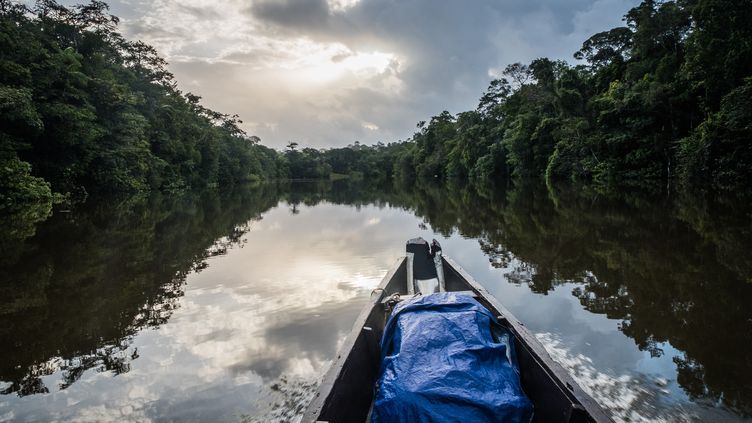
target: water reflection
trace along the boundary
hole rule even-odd
[[[371,290],[401,252],[403,240],[414,235],[442,237],[446,250],[503,301],[613,414],[621,420],[660,419],[739,419],[752,411],[752,366],[745,348],[752,331],[752,261],[747,253],[752,245],[751,215],[746,202],[622,194],[618,197],[524,184],[505,190],[480,192],[462,187],[376,187],[348,182],[248,186],[225,193],[208,192],[173,198],[157,196],[88,205],[70,213],[58,212],[40,223],[13,218],[4,230],[20,235],[3,237],[0,269],[0,381],[0,420],[122,420],[148,419],[282,421],[295,417],[309,397],[316,381],[336,352]]]
[[[89,369],[118,375],[130,371],[130,362],[139,357],[139,349],[131,347],[133,336],[146,327],[155,327],[165,323],[179,306],[187,273],[205,268],[207,258],[224,252],[239,240],[246,228],[242,225],[259,218],[261,212],[276,204],[277,196],[264,190],[252,190],[228,200],[211,193],[168,199],[163,197],[135,198],[117,204],[107,203],[94,204],[74,213],[58,213],[37,227],[34,237],[6,238],[3,245],[0,281],[0,345],[4,346],[0,363],[0,378],[3,382],[2,393],[23,396],[67,389]],[[10,224],[26,224],[13,219]]]
[[[535,185],[521,185],[495,196],[482,196],[469,190],[443,191],[437,188],[417,191],[414,210],[440,232],[448,234],[457,229],[463,236],[477,238],[492,267],[498,267],[508,282],[527,285],[534,293],[548,294],[558,286],[566,284],[585,310],[619,320],[621,332],[633,339],[639,350],[648,352],[651,357],[661,357],[666,344],[682,352],[671,358],[676,367],[678,384],[689,397],[709,406],[723,404],[748,417],[752,408],[752,363],[747,352],[748,340],[752,338],[752,310],[747,306],[752,298],[752,257],[747,253],[752,245],[752,217],[748,203],[728,199],[668,198],[624,193],[617,197],[572,190],[557,190]]]

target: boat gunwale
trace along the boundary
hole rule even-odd
[[[491,305],[500,315],[496,316],[513,330],[515,336],[519,338],[521,344],[525,345],[530,351],[531,355],[538,361],[540,366],[561,389],[576,400],[575,404],[581,406],[592,419],[597,422],[613,422],[612,418],[608,416],[602,408],[571,376],[561,364],[552,359],[547,351],[534,334],[491,294],[466,271],[450,257],[443,257],[446,263],[464,279],[476,293]]]
[[[350,332],[337,353],[337,357],[331,364],[318,387],[314,398],[309,403],[300,422],[315,422],[324,405],[333,391],[334,385],[339,377],[347,359],[352,352],[354,346],[368,318],[375,307],[380,304],[385,292],[385,289],[396,275],[406,258],[406,256],[401,256],[386,274],[378,286],[372,292],[380,290],[379,295],[371,295],[369,302],[365,305],[356,319]]]

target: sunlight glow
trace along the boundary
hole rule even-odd
[[[377,52],[364,53],[347,50],[343,52],[337,45],[337,52],[332,54],[333,49],[329,48],[302,57],[295,69],[304,80],[315,83],[324,83],[340,79],[347,76],[365,79],[385,72],[394,58],[392,54]]]
[[[328,0],[328,4],[331,10],[336,12],[343,11],[352,7],[358,4],[361,0]]]
[[[400,81],[394,81],[403,64],[395,54],[378,51],[355,51],[340,43],[323,43],[304,38],[288,40],[278,40],[262,37],[256,37],[240,45],[233,46],[222,51],[217,59],[209,59],[208,62],[219,62],[243,67],[250,70],[271,75],[277,80],[300,87],[302,85],[309,88],[342,80],[357,84],[366,84],[370,79],[378,76],[385,89],[398,86]]]

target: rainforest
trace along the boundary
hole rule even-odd
[[[173,421],[298,422],[332,362],[337,359],[358,316],[414,236],[433,239],[526,327],[555,362],[615,421],[748,421],[752,415],[752,369],[748,342],[752,337],[752,189],[752,2],[746,0],[401,1],[365,0],[132,1],[0,0],[0,346],[0,421]]]
[[[99,1],[68,8],[52,0],[39,1],[32,7],[4,0],[0,2],[0,173],[0,206],[6,209],[51,203],[54,198],[84,199],[88,194],[177,190],[228,185],[253,180],[324,178],[339,175],[362,177],[370,180],[415,179],[463,180],[479,186],[505,183],[511,178],[537,178],[549,181],[575,181],[610,189],[624,185],[654,189],[676,185],[683,189],[744,190],[752,172],[752,40],[752,3],[726,0],[644,1],[624,16],[625,25],[592,35],[574,55],[575,63],[539,58],[529,63],[510,63],[481,95],[476,109],[454,114],[445,111],[418,123],[416,133],[408,139],[368,145],[355,142],[344,148],[302,148],[293,140],[282,152],[263,146],[259,139],[240,130],[240,117],[213,111],[201,105],[199,95],[180,91],[164,60],[144,42],[126,40],[118,31],[118,18],[109,14],[107,4]]]

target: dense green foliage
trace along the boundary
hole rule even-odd
[[[237,117],[214,112],[200,105],[198,96],[179,91],[164,62],[148,44],[127,41],[116,31],[118,21],[100,0],[68,9],[51,0],[38,0],[32,9],[8,0],[0,0],[0,185],[0,208],[17,204],[50,203],[53,193],[130,192],[224,185],[246,180],[281,178],[306,179],[345,175],[376,180],[408,179],[466,180],[483,187],[515,176],[586,182],[608,187],[620,185],[663,186],[675,180],[686,186],[731,189],[744,185],[752,174],[752,35],[752,2],[737,0],[710,0],[644,1],[625,15],[626,26],[592,35],[575,54],[578,66],[543,58],[507,66],[501,78],[492,81],[474,110],[453,115],[445,111],[418,125],[418,131],[406,142],[368,146],[358,144],[327,150],[300,147],[293,141],[283,153],[259,145],[259,138],[245,135]]]
[[[218,113],[201,106],[197,96],[179,91],[163,60],[147,44],[127,41],[117,31],[118,18],[108,15],[106,3],[98,1],[70,8],[63,7],[52,0],[39,0],[32,9],[9,0],[0,0],[0,175],[0,206],[50,201],[52,192],[83,194],[87,192],[135,192],[156,189],[170,190],[232,183],[245,180],[277,177],[278,153],[258,144],[258,138],[246,136],[238,127],[237,117]]]
[[[737,0],[683,0],[662,2],[647,0],[625,15],[626,26],[595,34],[585,42],[574,57],[586,62],[575,66],[543,58],[526,65],[518,63],[508,66],[500,79],[492,81],[476,109],[453,116],[445,111],[426,123],[421,122],[411,144],[397,162],[396,172],[403,176],[461,178],[483,183],[511,176],[528,177],[546,176],[547,180],[581,180],[605,186],[628,185],[662,185],[678,178],[679,182],[730,189],[744,185],[752,175],[752,47],[752,2]]]

